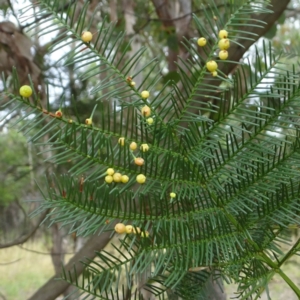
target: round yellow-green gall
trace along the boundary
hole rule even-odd
[[[219,74],[218,73],[217,71],[213,71],[212,73],[211,71],[211,74],[214,78],[215,77]]]
[[[122,177],[121,173],[117,173],[119,172],[113,174],[113,181],[118,183],[121,182],[122,178]]]
[[[121,234],[126,232],[126,226],[122,223],[117,223],[114,228],[117,233]]]
[[[147,120],[146,120],[148,124],[148,125],[152,125],[154,121],[153,118],[149,117],[151,118],[147,118]]]
[[[206,69],[207,67],[208,71],[212,72],[216,70],[217,70],[218,66],[218,65],[215,61],[211,60],[212,61],[208,61],[206,64]]]
[[[86,31],[82,33],[81,38],[83,42],[90,42],[92,40],[93,36],[91,32],[90,31]]]
[[[107,175],[105,178],[105,182],[109,184],[113,182],[113,177],[111,175]]]
[[[219,35],[218,33],[220,39],[223,39],[228,37],[228,32],[225,30],[223,29],[219,31]]]
[[[126,225],[125,228],[125,232],[128,234],[133,233],[133,230],[135,228],[131,225]]]
[[[114,173],[114,169],[112,168],[108,168],[106,172],[107,174],[112,176]]]
[[[137,149],[137,143],[135,142],[131,142],[130,146],[129,146],[132,151],[133,149],[133,151]]]
[[[138,174],[140,175],[137,175],[136,180],[138,183],[142,184],[146,182],[146,176],[142,174]]]
[[[92,118],[87,118],[85,121],[86,125],[92,125]]]
[[[122,175],[121,178],[121,182],[123,183],[127,183],[129,181],[129,177],[126,175]]]
[[[176,197],[176,193],[172,192],[171,191],[170,196],[171,198],[175,198]]]
[[[226,50],[230,47],[230,43],[229,39],[225,38],[224,38],[220,39],[220,40],[218,44],[219,49],[222,50]]]
[[[228,51],[226,50],[220,50],[219,53],[219,58],[222,60],[226,60],[228,57]]]
[[[19,92],[22,97],[29,98],[32,94],[32,88],[29,86],[27,85],[25,85],[21,87],[19,91]]]
[[[205,46],[207,42],[205,38],[203,37],[202,37],[197,40],[197,44],[201,47]]]
[[[141,97],[144,99],[146,99],[150,96],[149,92],[145,90],[146,91],[142,91],[141,93]]]

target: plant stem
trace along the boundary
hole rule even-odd
[[[277,269],[278,274],[283,278],[283,279],[291,288],[296,294],[300,300],[300,290],[293,282],[281,269]]]
[[[297,248],[300,242],[300,237],[293,246],[288,252],[281,260],[278,265],[278,267],[279,267],[294,254],[295,249]]]

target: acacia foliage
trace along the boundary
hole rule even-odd
[[[98,76],[100,79],[89,92],[95,96],[95,103],[87,123],[76,108],[73,116],[65,108],[64,96],[60,102],[61,116],[51,110],[49,98],[46,105],[42,104],[36,90],[28,100],[8,91],[6,95],[12,100],[6,104],[16,110],[23,109],[23,113],[17,122],[26,121],[30,115],[30,125],[23,129],[28,134],[34,130],[30,140],[45,147],[50,160],[58,164],[66,164],[69,173],[48,177],[41,188],[44,200],[37,212],[50,209],[47,219],[83,236],[98,234],[107,230],[114,232],[110,222],[117,219],[126,224],[132,224],[137,234],[129,234],[120,237],[120,245],[113,245],[118,255],[103,250],[98,252],[96,260],[84,262],[86,270],[79,282],[75,270],[71,272],[64,271],[62,277],[86,293],[86,297],[108,299],[115,297],[123,298],[127,295],[140,299],[145,288],[161,299],[166,299],[169,290],[186,299],[206,298],[206,284],[211,276],[239,282],[238,294],[243,300],[260,294],[275,273],[279,273],[299,297],[299,288],[279,269],[283,263],[298,251],[298,243],[284,256],[277,244],[286,229],[299,224],[299,164],[300,160],[298,123],[299,107],[299,82],[295,69],[283,67],[280,55],[275,55],[270,45],[264,44],[261,53],[256,49],[253,62],[239,62],[218,60],[218,30],[225,28],[229,33],[230,43],[243,48],[242,41],[255,41],[257,35],[246,29],[253,27],[264,28],[264,22],[254,16],[271,13],[268,2],[233,1],[223,7],[222,16],[214,1],[203,10],[208,22],[203,25],[195,14],[194,21],[199,32],[209,38],[200,55],[195,39],[185,40],[184,46],[188,55],[188,60],[179,59],[177,81],[170,80],[158,90],[156,86],[161,79],[157,70],[160,63],[155,58],[136,71],[137,62],[142,61],[147,49],[142,47],[134,55],[126,56],[130,45],[125,40],[125,35],[115,30],[114,24],[102,19],[91,43],[81,42],[81,34],[97,17],[96,11],[86,24],[89,2],[85,4],[77,16],[79,2],[65,3],[65,11],[61,11],[57,1],[42,0],[36,15],[42,24],[53,20],[53,30],[62,29],[57,43],[52,45],[53,52],[67,45],[73,45],[72,50],[61,58],[66,66],[71,65],[80,71],[81,81]],[[128,183],[113,182],[109,184],[105,181],[106,171],[109,167],[129,177]],[[219,64],[217,77],[207,71],[206,62],[213,59]],[[151,124],[141,109],[147,105],[151,110]],[[132,163],[137,155],[146,161],[141,167]],[[15,90],[20,87],[16,71],[12,76]],[[147,176],[144,184],[136,183],[136,177],[140,174]],[[45,26],[39,34],[49,34],[52,29]],[[142,80],[135,85],[130,83],[142,73]],[[128,146],[135,141],[139,148],[133,151]],[[140,96],[143,90],[151,91],[148,98]],[[272,85],[265,86],[265,79],[273,79]],[[140,148],[143,143],[149,146],[148,152]],[[233,67],[237,69],[231,74],[227,74]]]

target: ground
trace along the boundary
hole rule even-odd
[[[0,300],[14,300],[27,299],[54,274],[54,271],[50,256],[46,253],[49,253],[49,247],[45,246],[43,242],[39,241],[32,241],[23,245],[22,247],[16,246],[9,248],[0,250],[0,255],[1,259],[0,264]],[[299,299],[294,293],[279,276],[275,276],[269,286],[270,294],[272,300],[283,300],[281,299],[295,300]],[[283,268],[285,272],[294,282],[298,286],[300,286],[300,256],[291,259]],[[234,296],[235,286],[226,286],[227,298],[229,299]],[[266,300],[267,298],[266,294],[264,294],[261,299]],[[67,258],[72,257],[69,254]]]

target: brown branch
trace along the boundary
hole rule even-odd
[[[0,249],[5,248],[6,248],[17,245],[25,243],[36,231],[41,223],[45,218],[48,212],[48,210],[41,215],[37,223],[31,230],[31,231],[26,234],[24,233],[18,238],[10,242],[4,244],[0,244]]]
[[[79,261],[85,258],[93,259],[96,255],[96,251],[103,249],[107,245],[111,238],[111,232],[105,232],[98,236],[94,236],[90,238],[87,242],[72,258],[64,267],[66,272],[70,271],[74,279],[75,278],[74,271],[74,266],[76,269],[76,275],[80,276],[84,270],[85,265]],[[37,291],[27,300],[53,300],[64,292],[71,284],[65,281],[61,280],[58,281],[56,275],[55,275]],[[116,221],[112,223],[112,227],[117,222]]]

